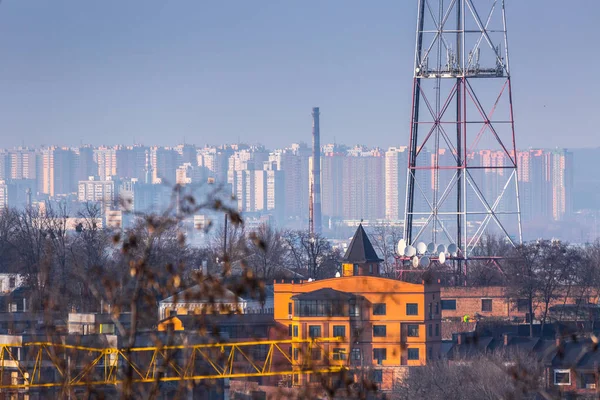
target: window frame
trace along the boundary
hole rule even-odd
[[[407,360],[410,361],[418,361],[420,358],[420,353],[419,348],[408,348],[407,351]],[[414,356],[416,353],[416,358],[414,358]],[[411,356],[412,354],[412,358]]]
[[[571,370],[569,369],[554,369],[553,372],[553,382],[555,386],[571,386]],[[557,382],[557,374],[567,374],[568,378],[568,382]]]
[[[387,326],[385,325],[373,325],[372,330],[372,335],[374,338],[377,337],[383,337],[383,338],[387,337]],[[378,334],[376,334],[376,329],[379,330],[383,329],[383,334],[380,333],[382,332],[378,332]]]
[[[407,324],[407,337],[420,337],[419,326],[419,324]],[[416,335],[412,335],[411,333],[411,329],[414,329],[416,326]]]
[[[335,337],[345,337],[346,335],[346,326],[344,325],[334,325],[332,330],[333,334],[332,336]],[[342,330],[341,335],[337,334],[336,335],[336,330]],[[339,333],[338,331],[337,333]]]
[[[373,313],[371,313],[375,316],[385,316],[387,313],[387,308],[386,303],[374,303],[373,306]],[[383,309],[383,312],[381,312],[381,309]]]
[[[443,299],[442,298],[440,307],[442,311],[456,311],[457,307],[457,300],[455,299]],[[453,307],[449,307],[448,304],[453,304]]]
[[[351,351],[351,360],[361,360],[362,358],[362,353],[360,348],[352,348]]]
[[[493,300],[490,298],[481,298],[481,312],[493,312]],[[483,308],[488,308],[483,306],[485,305],[483,304],[489,304],[489,310]]]
[[[318,338],[322,337],[322,329],[321,325],[309,325],[308,328],[308,334],[309,338]],[[317,329],[318,331],[318,335],[313,335],[312,331],[313,329]]]
[[[332,359],[338,361],[343,361],[347,359],[347,353],[345,348],[337,347],[332,349]]]
[[[516,306],[517,312],[529,313],[529,300],[527,299],[517,299],[516,302]]]
[[[297,325],[293,325],[293,337],[298,337],[299,333],[299,326]]]
[[[373,348],[373,359],[377,361],[378,362],[387,360],[387,349],[385,348]],[[378,358],[380,357],[376,357],[376,351],[381,355],[384,357]]]
[[[419,314],[418,305],[420,304],[416,303],[406,303],[406,315],[409,316],[418,316]],[[410,308],[410,313],[409,310],[409,306]],[[414,305],[414,309],[413,311],[413,307]]]

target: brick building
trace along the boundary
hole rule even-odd
[[[441,287],[441,307],[443,319],[458,319],[468,315],[469,318],[488,317],[519,321],[525,321],[527,317],[527,301],[523,299],[516,299],[508,297],[506,287],[494,286],[486,286],[482,287]],[[591,294],[581,294],[577,287],[569,290],[565,289],[561,295],[551,301],[551,307],[567,304],[598,304],[598,297]],[[534,313],[537,317],[541,313],[543,305],[535,301],[533,305]]]

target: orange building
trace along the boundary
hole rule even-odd
[[[424,365],[428,359],[440,357],[441,328],[440,284],[415,284],[379,277],[379,259],[363,228],[360,225],[342,261],[343,277],[300,283],[279,283],[274,285],[274,320],[286,328],[291,338],[301,340],[312,338],[343,338],[336,342],[324,341],[312,348],[305,344],[292,344],[289,350],[294,365],[298,368],[323,365],[345,365],[358,376],[368,373],[368,378],[379,383],[382,390],[391,389],[395,379],[400,378],[408,366]],[[301,385],[321,377],[311,378],[310,374],[294,375],[294,385]]]

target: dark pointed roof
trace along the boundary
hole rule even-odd
[[[383,260],[378,257],[364,229],[360,223],[354,236],[341,262],[348,263],[382,262]]]

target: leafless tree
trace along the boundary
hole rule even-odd
[[[287,246],[290,256],[290,262],[293,266],[296,272],[301,274],[305,273],[309,278],[318,279],[328,277],[332,277],[335,273],[341,254],[339,250],[333,249],[329,241],[319,234],[312,235],[307,231],[287,231],[283,236]]]
[[[271,281],[283,272],[286,262],[288,253],[288,249],[284,241],[282,232],[274,228],[267,224],[261,224],[256,231],[249,233],[248,251],[250,254],[247,259],[248,266],[261,278],[267,281]]]
[[[395,257],[396,253],[396,246],[399,240],[404,236],[401,228],[396,226],[392,226],[388,224],[379,224],[368,228],[368,234],[373,246],[378,254],[383,260],[381,264],[382,271],[382,275],[388,277],[395,277],[396,275],[395,269],[396,265]]]
[[[411,369],[406,377],[397,383],[390,398],[397,400],[459,400],[526,399],[534,399],[541,388],[539,377],[543,376],[543,366],[527,354],[513,353],[509,354],[494,353],[487,355],[482,355],[452,362],[446,360],[432,361],[425,366]]]

